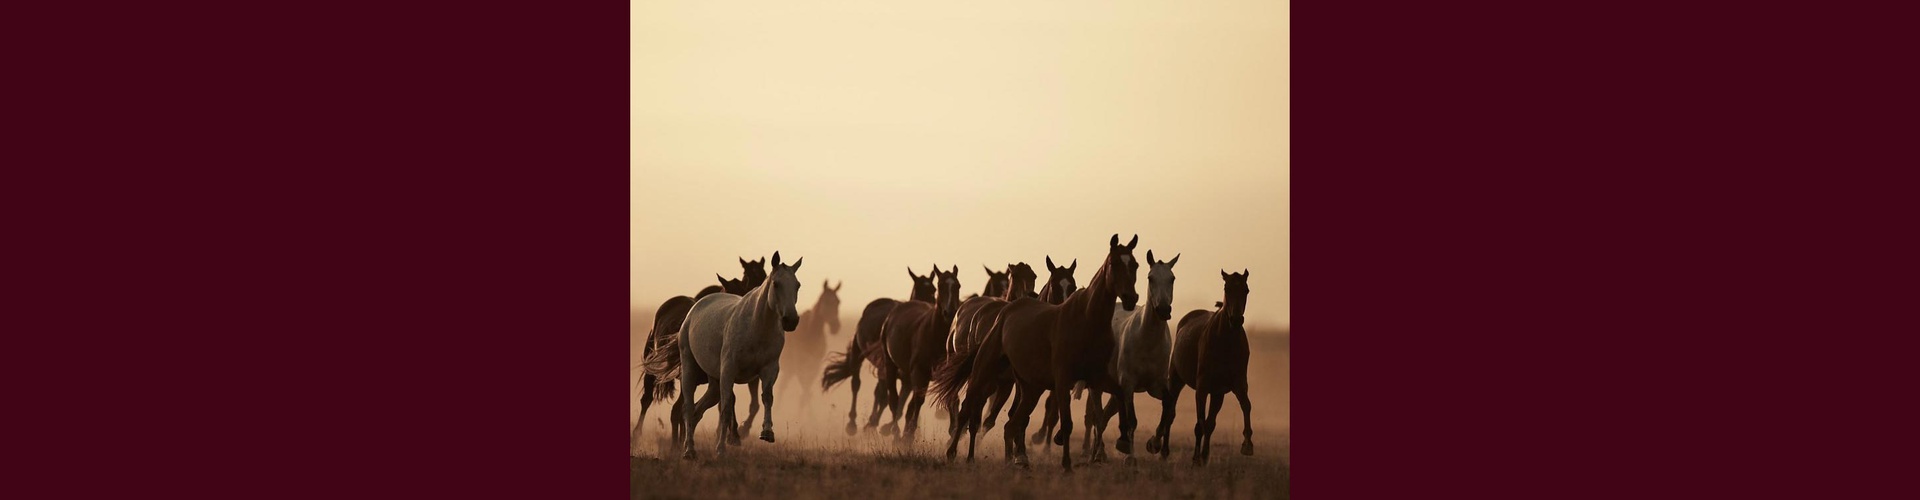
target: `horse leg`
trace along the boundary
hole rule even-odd
[[[1099,436],[1103,431],[1103,426],[1096,428],[1096,422],[1102,422],[1101,415],[1105,412],[1101,399],[1104,392],[1090,389],[1088,391],[1084,417],[1086,425],[1083,441],[1083,448],[1087,449],[1088,457],[1088,463],[1103,463],[1107,461],[1103,436]]]
[[[718,401],[720,397],[720,392],[710,385],[707,392],[697,401],[691,401],[692,395],[698,385],[693,383],[693,376],[688,369],[683,368],[681,394],[679,406],[684,407],[684,422],[683,459],[695,459],[693,429],[696,427],[701,415]],[[720,425],[724,432],[724,420]]]
[[[850,403],[848,417],[849,418],[846,430],[847,435],[852,436],[857,433],[856,420],[857,422],[857,401],[861,383],[858,368],[850,378],[852,394],[852,402]]]
[[[1132,455],[1132,443],[1138,424],[1135,404],[1133,400],[1133,395],[1130,391],[1124,397],[1124,405],[1120,410],[1120,436],[1116,442],[1116,449],[1128,455],[1127,459],[1129,463],[1134,463],[1135,459]]]
[[[904,444],[910,444],[913,438],[917,436],[922,407],[923,408],[927,383],[926,378],[916,373],[906,385],[911,395],[907,404],[904,430],[899,437],[899,441]]]
[[[651,375],[643,375],[641,402],[642,409],[640,417],[631,430],[630,437],[630,454],[637,457],[639,453],[639,442],[647,414],[652,402],[653,382]]]
[[[1051,392],[1049,404],[1049,414],[1058,415],[1058,430],[1053,439],[1053,444],[1063,447],[1060,453],[1063,470],[1070,473],[1072,468],[1070,441],[1072,427],[1070,395],[1073,387],[1063,381],[1054,388]],[[1065,380],[1064,373],[1056,375],[1056,379]]]
[[[1007,423],[1003,431],[1012,447],[1011,457],[1015,466],[1023,468],[1029,467],[1029,461],[1027,455],[1026,443],[1020,439],[1030,421],[1030,414],[1039,401],[1039,391],[1037,387],[1022,384],[1015,394],[1015,400],[1009,412]]]
[[[731,376],[733,369],[723,356],[720,371],[710,390],[720,392],[719,405],[719,429],[717,435],[716,458],[725,456],[727,448],[731,445],[737,446],[737,429],[736,396],[733,389],[734,382]]]
[[[750,426],[760,411],[760,405],[761,397],[760,392],[762,379],[757,379],[747,383],[748,393],[750,401],[749,408],[749,413],[744,421]],[[738,427],[737,424],[732,437],[732,441],[736,443],[740,440]]]
[[[761,440],[771,443],[775,442],[772,418],[775,387],[778,379],[779,369],[777,364],[762,369],[762,378],[765,383],[761,397],[765,402],[765,411],[763,423],[763,430],[760,436]],[[751,423],[752,418],[750,416],[747,422]]]
[[[983,430],[991,430],[994,426],[997,419],[1006,402],[1008,401],[1015,384],[1003,384],[996,389],[988,405]]]
[[[1057,423],[1059,413],[1050,411],[1043,416],[1043,420],[1041,428],[1034,433],[1031,438],[1032,444],[1039,444],[1043,446],[1051,446],[1047,438]],[[1035,397],[1037,401],[1041,395],[1037,393]],[[1049,393],[1053,391],[1040,391]]]
[[[1110,397],[1099,416],[1098,432],[1103,440],[1105,428],[1115,415],[1121,415],[1121,427],[1115,442],[1115,449],[1124,454],[1128,454],[1131,460],[1131,434],[1126,425],[1127,419],[1125,412],[1130,410],[1132,405],[1133,393],[1130,389],[1123,387],[1119,392],[1111,393]]]
[[[1210,458],[1211,444],[1211,436],[1217,425],[1217,416],[1224,402],[1225,392],[1210,395],[1211,399],[1205,420],[1206,443],[1200,454],[1200,465],[1205,465]]]
[[[888,404],[888,385],[884,376],[878,376],[873,390],[872,399],[874,400],[873,405],[868,423],[862,429],[866,431],[875,431],[879,425],[879,420],[886,409]]]
[[[674,443],[680,443],[685,436],[685,420],[686,416],[685,411],[686,398],[676,398],[674,403],[670,411],[670,415],[672,438]],[[683,387],[683,393],[687,390]]]
[[[1172,422],[1176,414],[1176,407],[1181,393],[1185,387],[1184,383],[1170,375],[1165,396],[1162,400],[1162,410],[1160,422],[1156,427],[1155,435],[1149,442],[1149,453],[1158,451],[1163,461],[1167,460],[1170,454],[1170,430]]]
[[[1251,439],[1251,406],[1247,395],[1247,391],[1243,383],[1242,387],[1237,388],[1233,391],[1243,412],[1243,445],[1241,448],[1241,455],[1250,456],[1254,454],[1254,448]]]

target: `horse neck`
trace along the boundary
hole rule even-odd
[[[771,280],[767,280],[742,296],[741,306],[749,313],[754,325],[776,323],[776,315],[769,298],[771,286]]]
[[[1117,296],[1113,293],[1111,283],[1112,279],[1109,270],[1110,264],[1103,264],[1088,285],[1067,298],[1068,303],[1077,300],[1085,301],[1084,311],[1094,319],[1111,318]],[[1102,323],[1111,324],[1103,319]]]

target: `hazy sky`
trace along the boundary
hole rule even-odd
[[[715,272],[737,278],[736,256],[805,258],[801,309],[812,303],[822,278],[845,280],[843,313],[851,315],[873,297],[904,297],[910,286],[905,269],[960,266],[964,292],[976,293],[986,280],[981,268],[1025,260],[1044,277],[1041,261],[1048,254],[1061,264],[1079,258],[1082,285],[1091,279],[1111,233],[1140,236],[1139,258],[1150,248],[1162,260],[1178,254],[1175,312],[1210,307],[1222,294],[1219,270],[1251,268],[1249,315],[1254,322],[1290,324],[1288,3],[1271,1],[1153,2],[847,2],[634,2],[631,13],[631,302],[645,308],[712,283]],[[1139,291],[1145,297],[1144,263]]]

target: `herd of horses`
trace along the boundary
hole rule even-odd
[[[946,459],[955,460],[961,438],[967,440],[967,461],[973,461],[977,433],[993,428],[996,416],[1005,408],[1004,455],[1013,465],[1028,467],[1026,431],[1033,409],[1046,397],[1044,420],[1031,441],[1061,446],[1061,466],[1071,472],[1073,419],[1069,397],[1085,396],[1087,461],[1107,461],[1103,431],[1114,416],[1121,417],[1114,448],[1132,462],[1136,421],[1134,394],[1144,392],[1162,402],[1161,419],[1146,443],[1146,451],[1167,460],[1171,425],[1182,390],[1194,389],[1197,417],[1192,463],[1207,464],[1212,434],[1226,394],[1234,394],[1244,415],[1242,454],[1253,455],[1247,375],[1250,352],[1244,324],[1249,272],[1221,273],[1224,294],[1214,310],[1190,311],[1169,329],[1177,256],[1163,262],[1146,252],[1147,304],[1139,308],[1137,235],[1124,244],[1114,234],[1104,260],[1084,289],[1076,285],[1077,260],[1059,267],[1047,256],[1045,282],[1025,263],[1010,264],[1002,273],[989,268],[984,292],[962,300],[958,266],[921,275],[907,269],[913,285],[906,301],[883,298],[868,303],[845,350],[826,358],[826,334],[840,332],[838,286],[825,287],[811,310],[797,312],[801,258],[787,265],[775,251],[771,263],[741,259],[742,278],[724,278],[694,295],[669,298],[658,310],[642,352],[641,422],[654,402],[672,398],[672,436],[685,458],[695,458],[693,430],[706,411],[719,406],[717,455],[740,443],[732,385],[745,383],[750,391],[749,426],[765,404],[760,440],[774,443],[772,412],[782,369],[821,374],[823,390],[849,380],[853,392],[846,433],[859,434],[857,409],[863,365],[869,365],[877,379],[866,429],[910,443],[918,434],[920,413],[930,395],[949,423]],[[630,452],[638,455],[642,424],[635,424],[630,437]],[[712,385],[697,401],[694,388]],[[891,412],[889,424],[879,426],[882,412]]]

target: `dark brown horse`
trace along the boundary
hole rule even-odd
[[[715,274],[720,285],[710,285],[702,289],[695,297],[675,296],[664,302],[656,311],[656,316],[643,349],[643,359],[651,356],[654,350],[678,334],[687,313],[695,301],[713,293],[744,294],[766,280],[765,257],[754,262],[738,258],[743,270],[743,279],[731,280]],[[642,408],[640,422],[631,430],[630,443],[630,453],[638,454],[639,437],[644,426],[645,417],[653,401],[673,398],[676,389],[674,378],[662,378],[647,373],[642,377],[641,400]],[[677,403],[670,416],[673,438],[677,443],[683,431],[683,412]]]
[[[1131,252],[1138,243],[1137,236],[1123,246],[1116,235],[1111,238],[1109,252],[1087,288],[1073,293],[1059,306],[1028,298],[1009,303],[1000,313],[981,348],[973,355],[974,363],[966,382],[967,394],[960,413],[965,425],[956,425],[948,447],[948,459],[955,457],[960,427],[969,434],[969,461],[973,454],[981,408],[1006,372],[1011,370],[1016,385],[1015,399],[1003,434],[1012,447],[1014,465],[1027,466],[1026,445],[1020,438],[1043,389],[1051,392],[1046,411],[1060,415],[1060,428],[1052,441],[1061,448],[1062,468],[1072,471],[1070,443],[1072,424],[1068,395],[1076,385],[1102,386],[1112,383],[1107,367],[1115,347],[1111,324],[1116,298],[1123,309],[1131,311],[1140,299],[1134,289],[1137,264]],[[953,394],[942,392],[941,399],[951,405]],[[948,381],[941,388],[951,391],[959,385]]]
[[[1079,290],[1074,275],[1077,271],[1077,259],[1073,260],[1069,266],[1055,266],[1048,255],[1045,263],[1050,274],[1047,284],[1040,293],[1040,299],[1050,304],[1061,304],[1068,296]],[[994,421],[1014,387],[1010,372],[998,391],[988,405],[988,413],[983,429],[990,430],[994,425]],[[1043,424],[1030,438],[1032,444],[1044,444],[1050,448],[1051,443],[1045,438],[1055,430],[1059,416],[1048,412],[1043,418]]]
[[[1196,438],[1192,461],[1195,465],[1206,465],[1210,452],[1210,439],[1227,392],[1236,395],[1244,416],[1242,455],[1252,455],[1250,403],[1248,397],[1247,368],[1250,354],[1244,319],[1250,272],[1230,274],[1222,270],[1225,299],[1216,311],[1194,310],[1183,316],[1178,325],[1168,383],[1168,396],[1163,402],[1163,413],[1155,435],[1161,442],[1149,445],[1149,451],[1158,450],[1164,461],[1170,452],[1167,440],[1179,395],[1184,387],[1194,387],[1196,394]]]
[[[957,277],[958,269],[955,265],[951,271],[939,271],[936,265],[934,276],[936,287],[936,299],[934,303],[910,302],[898,305],[888,314],[882,329],[888,357],[892,363],[897,378],[904,382],[903,393],[895,399],[911,398],[905,401],[905,426],[899,437],[900,442],[910,442],[917,434],[919,419],[929,381],[934,367],[947,357],[947,341],[959,303],[959,290],[961,285]]]
[[[827,391],[842,381],[850,379],[853,395],[848,414],[849,422],[846,431],[848,435],[856,435],[857,397],[860,387],[859,371],[863,360],[873,365],[879,382],[875,388],[872,414],[866,428],[870,430],[876,427],[883,409],[892,409],[896,422],[901,413],[897,399],[897,376],[887,355],[882,328],[889,313],[903,302],[883,297],[870,302],[863,310],[854,335],[845,351],[832,354],[822,374],[822,388]],[[913,282],[909,301],[931,303],[935,301],[934,275],[917,276],[908,268],[909,275]],[[897,428],[890,423],[887,428],[880,431],[890,436]]]

